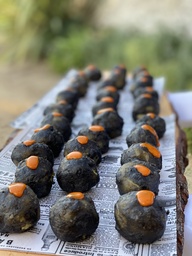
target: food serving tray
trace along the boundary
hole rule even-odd
[[[131,116],[133,101],[132,96],[129,91],[131,80],[128,76],[126,86],[120,92],[120,101],[118,105],[118,112],[124,121],[124,125],[122,135],[114,139],[110,139],[110,147],[108,152],[102,156],[102,161],[97,168],[100,175],[100,182],[87,193],[94,201],[100,218],[100,222],[97,230],[90,238],[78,243],[61,242],[54,234],[51,229],[48,218],[51,205],[60,197],[66,194],[59,187],[56,181],[52,188],[50,195],[40,200],[41,210],[41,217],[36,226],[27,232],[20,234],[0,234],[0,255],[6,256],[10,255],[21,256],[38,254],[57,255],[86,255],[101,256],[110,255],[147,256],[182,255],[183,245],[184,209],[187,202],[188,195],[186,179],[185,180],[184,171],[187,164],[187,147],[185,135],[179,126],[177,120],[177,116],[168,99],[164,90],[164,78],[156,78],[154,86],[160,96],[160,106],[161,110],[160,115],[166,120],[166,131],[163,137],[160,141],[160,150],[163,160],[163,166],[161,173],[160,191],[158,196],[169,213],[165,233],[161,239],[149,245],[145,245],[133,244],[121,237],[115,229],[114,210],[114,204],[118,200],[119,195],[115,181],[115,176],[116,172],[120,166],[120,157],[123,150],[127,148],[125,139],[128,134],[135,124]],[[15,167],[11,160],[10,156],[13,149],[19,142],[26,140],[30,138],[35,128],[39,127],[41,121],[43,117],[43,110],[49,104],[55,102],[55,97],[57,93],[64,89],[76,71],[72,70],[67,73],[63,79],[36,104],[13,122],[15,129],[14,133],[10,137],[7,144],[0,153],[0,187],[10,184],[14,177]],[[91,82],[85,96],[80,101],[77,108],[75,117],[71,125],[72,129],[72,137],[76,136],[81,127],[90,125],[92,118],[91,109],[95,101],[97,82]],[[55,159],[54,170],[56,172],[63,155],[61,151],[60,156]]]

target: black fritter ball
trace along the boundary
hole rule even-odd
[[[65,101],[69,104],[71,104],[75,110],[77,106],[79,101],[79,95],[78,91],[73,88],[69,87],[59,92],[56,96],[56,102]]]
[[[152,87],[138,87],[138,89],[137,87],[133,93],[133,95],[134,99],[135,99],[141,95],[143,94],[147,94],[146,93],[151,95],[152,97],[157,99],[158,101],[159,99],[159,95],[157,91]]]
[[[55,130],[56,130],[61,133],[65,142],[69,139],[72,133],[71,125],[68,119],[65,117],[60,113],[56,112],[54,112],[46,114],[41,122],[41,126],[43,126],[47,124],[49,124],[53,126]]]
[[[102,157],[101,151],[95,142],[91,140],[86,136],[78,136],[74,138],[69,140],[64,146],[64,156],[65,156],[71,152],[74,151],[80,151],[85,156],[87,156],[94,160],[96,164],[99,164],[101,161],[101,155]]]
[[[153,192],[146,190],[141,190],[136,192],[135,191],[131,192],[125,194],[120,196],[119,200],[115,203],[115,212],[114,210],[117,231],[126,239],[131,242],[141,244],[150,244],[159,239],[163,236],[165,230],[167,217],[167,213],[164,208],[156,198]]]
[[[1,188],[0,193],[0,233],[20,233],[26,231],[35,225],[40,218],[40,206],[39,201],[36,195],[30,187],[23,183],[14,183],[6,187]]]
[[[120,65],[115,65],[112,69],[112,71],[116,70],[120,71],[121,74],[125,79],[127,74],[127,69],[125,65],[123,64],[118,64]]]
[[[77,241],[84,240],[93,234],[97,228],[99,223],[99,216],[96,210],[93,200],[89,197],[79,192],[75,192],[62,197],[51,207],[50,212],[49,218],[52,229],[55,234],[60,240],[65,241],[73,242]]]
[[[159,169],[161,170],[162,168],[162,156],[160,152],[157,148],[152,145],[148,143],[135,143],[137,144],[132,144],[128,149],[124,150],[122,154],[121,155],[121,165],[122,165],[133,160],[139,160],[147,162],[155,166]]]
[[[91,64],[87,66],[84,71],[86,76],[89,81],[98,81],[102,78],[102,74],[101,70],[94,65]]]
[[[92,107],[92,116],[94,117],[97,113],[100,110],[106,108],[114,108],[112,109],[117,110],[117,105],[112,97],[104,97],[99,100],[101,101],[96,101],[94,105]]]
[[[147,68],[144,66],[142,65],[137,67],[132,71],[132,75],[133,79],[137,79],[135,78],[140,75],[140,74],[144,72],[148,72]]]
[[[43,114],[43,115],[47,115],[49,113],[56,112],[60,113],[70,121],[68,122],[72,122],[73,119],[75,115],[74,109],[72,105],[67,103],[66,101],[62,100],[61,101],[54,103],[50,104],[44,109]]]
[[[68,86],[74,89],[78,92],[79,96],[80,97],[84,97],[87,91],[88,87],[89,83],[88,85],[88,80],[85,74],[85,72],[81,71],[79,71],[70,81]]]
[[[56,176],[58,183],[62,190],[66,191],[67,192],[71,192],[76,191],[85,192],[89,190],[98,183],[100,178],[98,173],[96,164],[95,163],[92,159],[88,157],[83,155],[80,151],[75,151],[70,153],[64,157],[60,164],[56,174]]]
[[[114,86],[117,90],[116,85],[115,79],[111,78],[113,77],[107,77],[109,78],[102,80],[104,81],[99,82],[97,89],[97,90],[104,89],[104,88],[110,86]]]
[[[153,81],[153,77],[150,75],[148,71],[143,71],[139,73],[135,78],[130,86],[130,88],[129,88],[131,93],[134,94],[137,89],[140,88],[153,87],[154,83]]]
[[[64,140],[62,134],[54,129],[54,127],[48,124],[35,130],[33,135],[32,135],[31,139],[36,141],[37,142],[46,144],[52,151],[55,157],[59,156],[64,144]]]
[[[91,140],[95,142],[100,149],[102,154],[106,153],[108,151],[109,147],[109,141],[110,139],[103,126],[95,125],[91,125],[93,126],[85,127],[84,127],[79,131],[78,136],[82,136],[80,135],[86,136]]]
[[[35,156],[30,156],[30,157],[20,162],[19,163],[16,169],[15,176],[15,182],[20,182],[24,183],[30,187],[34,192],[37,196],[39,198],[45,197],[46,196],[50,193],[53,182],[53,178],[54,174],[53,171],[52,166],[49,161],[41,157]]]
[[[33,155],[45,158],[46,159],[53,165],[54,161],[54,156],[52,151],[47,145],[43,143],[39,143],[34,140],[27,140],[17,144],[12,151],[11,156],[11,158],[14,164],[17,166],[19,162],[29,157],[29,156]]]
[[[154,128],[157,133],[157,134],[160,140],[160,138],[162,138],[166,130],[166,123],[164,119],[158,115],[156,115],[153,113],[148,113],[144,115],[141,118],[136,121],[136,125],[148,124]]]
[[[133,105],[132,114],[133,120],[135,121],[139,119],[144,115],[150,112],[155,114],[158,115],[160,111],[160,105],[157,99],[153,97],[149,94],[141,94],[140,96],[136,98]]]
[[[142,161],[130,161],[130,162],[123,164],[118,170],[116,174],[116,183],[118,187],[119,192],[121,195],[132,191],[146,190],[150,190],[156,194],[157,195],[159,190],[160,176],[160,172],[158,168],[146,162]]]
[[[107,108],[105,109],[101,109],[94,117],[92,121],[92,125],[100,125],[104,127],[106,131],[110,138],[114,138],[120,136],[122,133],[124,123],[123,119],[118,113],[118,112],[111,108]]]
[[[128,146],[128,147],[132,145],[133,144],[142,142],[146,142],[151,144],[155,146],[155,147],[159,147],[160,145],[158,136],[156,132],[153,127],[152,127],[147,124],[144,124],[140,126],[138,125],[133,128],[127,136],[126,138],[126,142]]]
[[[114,100],[116,107],[119,101],[120,97],[120,96],[119,92],[115,86],[113,86],[109,85],[111,86],[107,86],[103,88],[101,88],[101,89],[97,91],[96,96],[96,100],[99,101],[102,99],[100,98],[107,97],[112,97]]]
[[[112,70],[110,74],[110,78],[115,81],[115,85],[118,90],[120,90],[124,88],[126,84],[126,73],[127,71],[124,65],[118,65],[120,66],[115,66]]]

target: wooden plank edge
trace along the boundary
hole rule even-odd
[[[185,132],[181,129],[177,121],[178,135],[176,147],[176,189],[177,197],[176,195],[177,215],[177,254],[178,256],[182,256],[183,252],[184,242],[184,225],[185,217],[184,210],[187,203],[189,194],[188,193],[188,189],[187,180],[184,174],[186,166],[188,165],[187,152],[187,141]]]
[[[176,141],[176,200],[177,228],[177,256],[182,256],[183,254],[184,240],[184,227],[185,215],[184,213],[185,207],[188,201],[188,195],[189,197],[188,189],[187,180],[185,176],[184,175],[185,169],[188,164],[187,151],[187,140],[186,135],[182,128],[180,127],[179,123],[179,119],[177,114],[172,104],[168,101],[168,98],[165,93],[164,98],[165,102],[166,100],[166,104],[162,104],[166,110],[169,104],[169,107],[175,115],[176,117],[176,135],[175,133]]]

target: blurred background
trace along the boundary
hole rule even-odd
[[[137,66],[144,64],[154,77],[162,76],[166,77],[166,90],[171,92],[192,90],[192,30],[191,26],[192,8],[191,0],[164,0],[158,1],[150,0],[146,1],[138,0],[107,0],[103,1],[77,0],[59,0],[55,1],[49,0],[0,0],[0,63],[1,67],[0,76],[0,92],[1,124],[2,128],[7,131],[8,122],[31,106],[52,87],[56,84],[67,71],[72,68],[82,69],[91,62],[103,70],[111,69],[115,64],[124,63],[130,72]],[[192,136],[190,131],[188,136]]]
[[[95,1],[83,0],[59,0],[55,1],[47,0],[0,0],[1,15],[0,54],[1,62],[9,62],[15,65],[19,63],[26,62],[31,63],[43,61],[50,67],[52,71],[62,74],[73,67],[79,68],[83,68],[90,63],[94,63],[102,69],[109,69],[117,63],[124,63],[131,71],[136,65],[145,64],[154,76],[164,75],[167,79],[167,89],[172,91],[192,89],[192,64],[191,60],[192,54],[192,44],[191,40],[192,32],[191,24],[192,10],[192,5],[191,0],[164,0],[160,1],[148,0],[147,3],[140,0],[109,0],[103,1],[99,0]]]

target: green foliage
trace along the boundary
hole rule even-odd
[[[71,67],[80,67],[81,65],[85,66],[85,61],[84,57],[86,53],[86,44],[88,43],[89,39],[89,38],[86,33],[81,32],[81,33],[78,31],[74,31],[72,35],[72,36],[67,37],[63,38],[64,37],[58,37],[55,41],[54,39],[52,43],[48,53],[49,58],[49,62],[50,62],[52,67],[57,71],[63,73],[61,72],[65,71]]]
[[[103,1],[75,0],[59,0],[55,1],[49,0],[0,0],[0,6],[1,10],[0,17],[0,59],[16,62],[25,61],[31,62],[35,60],[38,61],[42,59],[47,60],[51,67],[57,72],[63,73],[72,68],[83,68],[88,64],[92,63],[103,69],[109,69],[116,64],[120,63],[124,63],[130,71],[140,64],[144,64],[154,76],[165,76],[167,81],[166,86],[169,91],[187,90],[192,89],[192,66],[191,62],[192,50],[192,43],[185,33],[181,31],[177,33],[160,27],[157,34],[145,34],[135,31],[121,31],[111,30],[95,29],[92,18],[97,7]]]
[[[1,15],[0,18],[2,26],[0,26],[1,32],[0,42],[4,45],[0,49],[1,56],[5,60],[17,61],[16,62],[25,60],[30,61],[38,60],[41,58],[45,58],[51,42],[57,37],[66,37],[68,30],[75,26],[77,28],[85,25],[85,23],[90,22],[91,16],[95,9],[96,3],[97,1],[90,1],[86,0],[82,1],[70,0],[59,0],[55,1],[49,0],[36,0],[38,1],[30,0],[0,0]]]
[[[186,134],[188,147],[188,153],[192,154],[192,128],[184,128],[184,130]]]
[[[106,31],[99,31],[99,32],[88,29],[84,29],[80,30],[72,30],[68,37],[62,38],[64,37],[57,38],[53,41],[50,47],[48,54],[48,60],[53,69],[59,72],[64,72],[72,67],[75,67],[80,69],[91,63],[93,63],[103,69],[111,68],[112,64],[121,60],[125,61],[124,54],[120,49],[117,49],[119,42],[119,38],[116,34],[110,33]],[[113,44],[109,46],[110,40]]]
[[[71,31],[68,38],[61,37],[55,39],[48,54],[48,61],[55,71],[64,72],[72,67],[81,68],[90,63],[93,63],[97,65],[102,69],[109,69],[114,65],[118,63],[123,63],[131,70],[141,64],[145,65],[154,76],[165,76],[167,81],[166,85],[168,90],[173,91],[192,89],[192,66],[190,58],[192,55],[192,41],[184,35],[180,34],[175,34],[169,31],[162,32],[156,35],[148,35],[137,32],[128,31],[127,33],[119,32],[111,30],[107,30],[93,31],[89,29],[82,29],[84,30]]]

